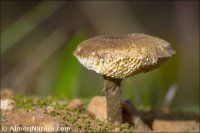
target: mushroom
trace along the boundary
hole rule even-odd
[[[175,54],[175,52],[172,48],[169,43],[162,39],[141,33],[135,33],[126,35],[118,36],[97,36],[89,39],[80,43],[74,52],[74,55],[79,61],[83,66],[90,70],[94,70],[94,71],[103,75],[104,81],[104,87],[107,105],[107,117],[109,121],[116,122],[122,122],[121,92],[120,85],[122,79],[135,75],[142,72],[147,72],[156,68]]]

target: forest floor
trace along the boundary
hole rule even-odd
[[[1,124],[1,132],[51,132],[49,131],[56,132],[146,132],[199,132],[199,115],[192,113],[178,112],[174,113],[158,111],[149,111],[141,110],[137,111],[137,117],[133,117],[127,113],[123,113],[123,116],[125,123],[122,124],[118,123],[112,123],[108,121],[101,121],[95,118],[87,111],[88,103],[83,100],[78,100],[83,102],[72,102],[68,100],[64,99],[56,99],[52,97],[48,97],[44,98],[33,96],[13,96],[6,92],[1,92],[1,116],[0,120]]]

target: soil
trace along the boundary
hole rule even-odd
[[[112,123],[108,121],[101,121],[93,118],[86,110],[88,103],[82,103],[76,100],[72,101],[78,106],[69,106],[69,100],[65,99],[56,99],[52,97],[41,98],[41,97],[14,96],[14,97],[9,96],[10,99],[14,100],[16,104],[14,109],[1,109],[1,132],[8,132],[15,131],[16,127],[29,127],[33,126],[38,127],[53,127],[59,129],[56,127],[68,127],[67,130],[57,130],[57,132],[119,132],[146,132],[144,131],[153,132],[199,132],[199,115],[192,113],[165,113],[161,111],[147,111],[141,110],[137,111],[137,117],[133,118],[135,124],[131,124],[130,121],[125,121],[128,123]],[[30,128],[22,129],[19,128],[17,131],[30,132],[49,132],[44,128],[36,131]],[[124,117],[128,118],[127,113]]]

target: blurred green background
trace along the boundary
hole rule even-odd
[[[99,75],[82,67],[72,54],[78,44],[84,40],[97,35],[119,35],[131,33],[140,32],[148,34],[162,38],[170,42],[177,52],[175,56],[158,69],[148,73],[143,74],[139,74],[131,78],[124,79],[122,84],[123,96],[126,99],[131,99],[138,106],[145,106],[159,109],[166,105],[166,98],[175,94],[170,106],[173,109],[194,111],[199,113],[199,1],[193,1],[135,1],[78,1],[74,2],[70,1],[1,1],[1,89],[6,88],[11,88],[17,93],[23,93],[27,95],[34,95],[45,96],[52,95],[57,97],[76,98],[90,98],[95,95],[104,95],[102,91],[103,87],[103,78]]]

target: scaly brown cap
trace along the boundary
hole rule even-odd
[[[94,37],[82,42],[77,48],[74,52],[74,54],[82,65],[89,69],[101,74],[109,77],[121,79],[123,78],[132,76],[138,73],[145,72],[155,69],[168,59],[173,56],[175,52],[172,48],[169,43],[159,38],[144,34],[140,33],[131,34],[120,36],[98,36]]]

